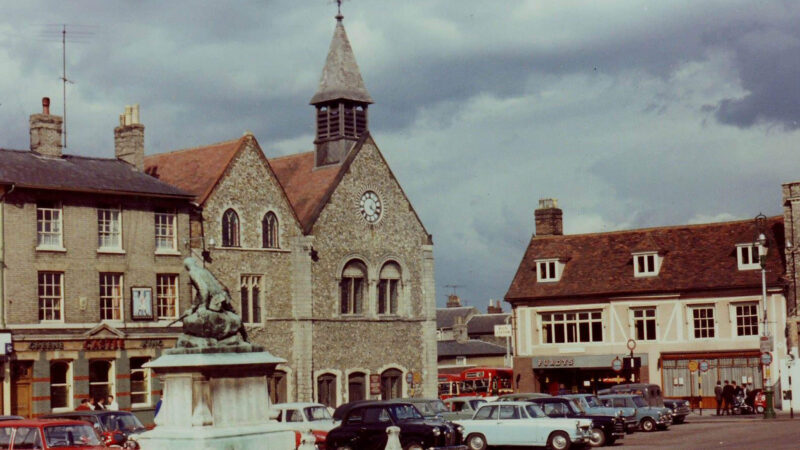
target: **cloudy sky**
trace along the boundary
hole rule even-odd
[[[693,1],[409,0],[348,0],[343,4],[344,23],[374,104],[370,109],[370,130],[435,241],[437,300],[441,306],[454,283],[466,304],[482,307],[504,295],[533,231],[533,212],[542,197],[558,197],[567,234],[726,220],[780,214],[780,183],[800,179],[800,1]],[[5,4],[0,19],[0,148],[28,148],[28,115],[41,111],[40,97],[52,96],[54,111],[62,111],[60,23],[67,23],[68,122],[68,153],[113,156],[113,129],[125,104],[140,103],[149,154],[232,139],[251,129],[269,157],[311,150],[313,138],[313,111],[308,102],[315,91],[335,23],[336,5],[328,0],[220,1],[28,1]]]

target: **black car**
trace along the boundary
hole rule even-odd
[[[329,431],[326,440],[326,448],[330,450],[383,450],[386,446],[388,437],[387,428],[394,425],[400,428],[399,440],[404,450],[442,449],[451,450],[466,450],[466,446],[462,445],[462,435],[460,427],[450,422],[438,420],[426,420],[411,403],[400,401],[363,401],[342,409],[342,423],[337,427]]]
[[[133,441],[127,441],[130,435],[142,433],[147,430],[138,418],[130,412],[124,411],[96,410],[79,410],[45,415],[43,418],[50,418],[80,420],[90,423],[100,434],[103,440],[106,445],[115,445],[124,446],[130,448],[138,448],[138,444]]]
[[[663,400],[665,407],[672,409],[672,420],[673,424],[678,424],[683,423],[688,415],[691,411],[690,404],[688,400],[676,399],[665,399]]]
[[[558,397],[549,397],[526,400],[540,406],[545,413],[550,417],[557,418],[586,418],[592,420],[592,436],[590,440],[590,445],[594,447],[608,445],[612,445],[618,439],[624,438],[625,434],[625,423],[623,418],[603,415],[594,415],[588,414],[575,402],[571,399]]]

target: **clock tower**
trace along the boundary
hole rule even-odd
[[[343,18],[340,12],[336,17],[337,23],[317,91],[310,102],[316,109],[315,167],[337,164],[343,161],[354,144],[368,129],[367,108],[373,101],[366,89],[342,22]]]

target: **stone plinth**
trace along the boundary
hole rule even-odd
[[[163,379],[163,392],[161,409],[155,420],[156,428],[136,437],[143,450],[169,449],[214,450],[237,450],[264,449],[287,450],[296,448],[295,432],[279,430],[279,424],[268,420],[269,401],[267,377],[277,365],[286,361],[265,351],[237,351],[241,348],[223,349],[179,349],[171,350],[145,366],[150,368]]]

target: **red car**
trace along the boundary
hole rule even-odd
[[[102,443],[92,426],[85,422],[74,420],[43,419],[0,421],[0,449],[4,450],[27,449],[34,449],[47,450],[51,449],[68,450],[102,450],[107,448]]]

